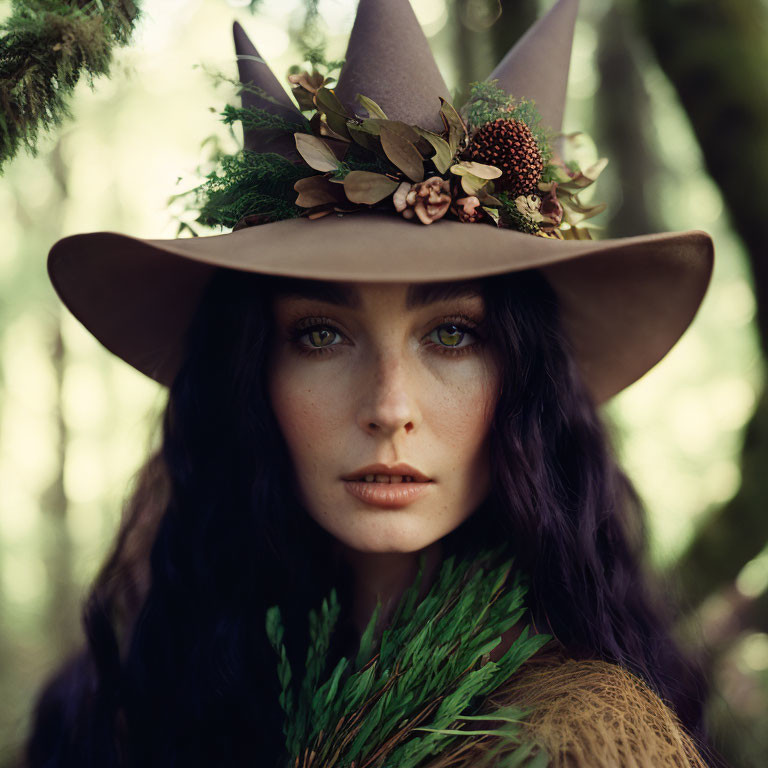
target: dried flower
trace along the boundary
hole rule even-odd
[[[397,211],[402,213],[407,209],[407,196],[413,185],[409,182],[402,182],[398,187],[393,194],[393,203]]]
[[[315,70],[311,73],[306,71],[302,71],[297,73],[288,75],[288,80],[291,85],[297,85],[312,93],[316,93],[318,89],[324,85],[326,78]]]
[[[563,218],[563,208],[557,197],[557,182],[539,183],[539,191],[543,192],[540,209],[542,216],[542,220],[545,226],[555,228],[560,226]]]
[[[518,196],[515,200],[515,206],[521,215],[534,222],[540,222],[545,219],[541,212],[542,199],[535,195],[529,195],[527,196]]]
[[[451,208],[452,212],[458,217],[461,222],[466,223],[474,223],[480,220],[483,215],[483,211],[481,203],[477,196],[466,196],[455,200]]]
[[[404,218],[411,219],[415,216],[424,224],[429,224],[443,217],[447,212],[451,204],[450,184],[448,180],[435,176],[414,184],[407,182],[402,182],[393,195],[393,203],[397,211],[402,213]]]
[[[288,80],[291,85],[292,92],[302,110],[314,110],[316,107],[314,99],[317,92],[326,83],[326,77],[315,70],[311,73],[304,71],[288,75]]]

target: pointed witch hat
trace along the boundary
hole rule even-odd
[[[584,379],[596,402],[602,402],[639,378],[667,353],[692,321],[709,283],[713,261],[712,239],[704,232],[666,233],[600,241],[538,237],[523,232],[443,218],[428,228],[396,215],[372,210],[314,220],[303,217],[250,226],[223,235],[165,240],[147,240],[109,232],[74,235],[56,242],[48,257],[49,278],[64,303],[106,348],[160,383],[170,384],[180,363],[185,334],[208,280],[218,268],[317,280],[425,282],[463,280],[534,268],[542,272],[557,293],[565,328]],[[340,103],[352,112],[358,93],[373,99],[387,117],[434,132],[441,130],[440,97],[448,97],[446,87],[408,0],[361,0],[335,95]],[[556,132],[561,127],[571,47],[578,0],[561,0],[525,34],[489,77],[508,93],[534,101],[543,122]],[[299,126],[305,120],[237,23],[234,32],[241,82],[256,87],[243,93],[244,105],[259,94],[260,106]],[[268,148],[298,162],[296,143],[277,135]],[[245,131],[245,149],[259,152],[265,133]]]

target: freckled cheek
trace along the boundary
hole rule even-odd
[[[487,431],[496,401],[498,385],[495,369],[489,366],[471,365],[451,376],[444,379],[439,384],[435,378],[431,387],[432,393],[425,391],[430,417],[435,429],[439,429],[447,435],[453,435],[462,438],[461,442],[476,441],[479,435]]]
[[[454,476],[476,474],[487,462],[487,439],[497,395],[497,383],[494,376],[481,371],[473,377],[469,377],[459,385],[445,389],[435,396],[429,403],[427,414],[430,430],[438,440],[440,445],[449,446]]]
[[[324,377],[309,376],[306,371],[284,370],[278,368],[270,383],[271,400],[278,422],[291,454],[301,484],[327,472],[338,446],[343,445],[343,417],[341,413],[343,402],[339,400],[338,393]],[[330,467],[335,471],[338,467]]]

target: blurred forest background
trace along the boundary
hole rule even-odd
[[[704,229],[714,236],[717,256],[713,284],[690,331],[661,364],[604,408],[621,460],[647,504],[651,564],[678,579],[683,610],[678,629],[685,642],[704,650],[713,687],[709,711],[714,741],[734,767],[768,765],[768,396],[764,373],[768,342],[768,236],[761,179],[768,179],[768,4],[763,0],[591,0],[582,4],[574,45],[564,130],[586,130],[610,162],[594,195],[610,204],[600,221],[608,237],[664,230]],[[60,305],[45,275],[46,252],[57,238],[81,231],[116,230],[144,237],[173,237],[189,214],[168,198],[194,186],[217,146],[231,151],[239,140],[216,120],[235,90],[212,73],[236,74],[230,24],[237,17],[276,74],[301,61],[301,47],[325,38],[329,58],[343,57],[356,0],[145,0],[131,46],[117,50],[110,78],[78,86],[72,106],[74,118],[41,142],[39,157],[17,156],[0,179],[0,553],[0,766],[10,765],[25,732],[35,692],[54,667],[81,641],[79,606],[114,535],[131,479],[155,441],[165,393],[156,385],[104,351]],[[551,0],[411,0],[444,74],[459,99],[469,81],[482,79]],[[10,12],[12,3],[0,1],[0,23]]]

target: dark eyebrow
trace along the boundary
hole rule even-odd
[[[463,298],[474,298],[483,296],[476,281],[469,282],[429,283],[411,285],[407,293],[406,308],[410,309],[441,301]]]
[[[290,298],[300,298],[319,301],[355,309],[360,307],[360,298],[350,285],[340,282],[293,279],[282,279],[275,285],[275,295]],[[406,299],[406,309],[413,309],[436,302],[464,298],[475,298],[482,295],[476,280],[463,282],[442,282],[413,284],[409,286]]]

